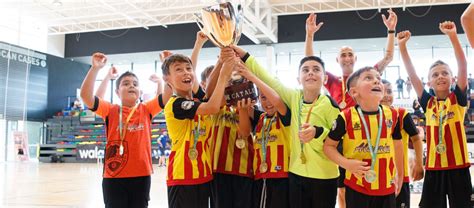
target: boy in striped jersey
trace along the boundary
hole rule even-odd
[[[332,129],[329,133],[324,145],[324,151],[329,158],[343,167],[346,171],[344,183],[346,187],[346,207],[351,208],[361,207],[370,208],[395,208],[395,195],[399,193],[401,188],[403,175],[403,151],[397,110],[379,104],[383,96],[383,86],[381,82],[380,75],[373,67],[365,67],[355,72],[348,77],[347,88],[350,94],[358,104],[341,112],[338,118],[334,121]],[[341,140],[343,145],[343,154],[338,152],[337,145]]]
[[[403,185],[400,194],[396,198],[396,208],[410,208],[410,194],[409,181],[410,183],[409,172],[412,177],[414,181],[421,180],[423,177],[424,172],[422,165],[423,165],[422,161],[423,145],[422,139],[424,135],[419,134],[410,113],[408,113],[406,109],[400,107],[396,109],[399,115],[399,120],[401,131],[404,155],[404,172]],[[384,96],[381,102],[381,105],[392,106],[394,97],[391,83],[386,80],[382,80],[384,87]],[[409,138],[412,142],[415,153],[415,163],[410,169],[410,173],[408,169],[408,154]]]
[[[210,97],[208,102],[195,101],[193,98],[193,86],[196,82],[191,61],[188,57],[178,54],[171,55],[163,62],[162,69],[164,78],[173,90],[174,94],[167,103],[164,109],[165,117],[170,138],[172,142],[172,146],[171,153],[169,157],[167,178],[168,192],[168,205],[172,208],[183,208],[192,207],[207,208],[209,205],[209,183],[212,178],[208,148],[205,143],[206,135],[206,127],[203,116],[217,113],[219,110],[220,99],[224,94],[224,87],[230,77],[231,72],[235,63],[235,58],[233,53],[228,53],[224,56],[221,52],[221,57],[224,62],[217,85],[217,91]]]
[[[448,36],[453,47],[458,67],[458,72],[455,90],[451,91],[451,86],[454,81],[451,69],[447,64],[441,61],[437,61],[430,67],[428,77],[428,85],[434,92],[434,96],[425,91],[422,82],[417,75],[414,67],[409,56],[406,44],[411,35],[409,31],[400,32],[397,36],[400,49],[400,53],[407,71],[426,117],[427,153],[425,179],[420,203],[420,207],[427,208],[447,207],[446,194],[449,198],[449,207],[464,208],[471,207],[470,203],[472,188],[469,169],[470,165],[467,149],[466,136],[464,125],[464,116],[466,111],[467,101],[467,62],[461,45],[458,38],[455,24],[450,21],[446,21],[439,24],[439,30]]]
[[[237,68],[238,73],[252,82],[255,83],[259,90],[259,100],[264,112],[255,108],[251,108],[252,102],[250,99],[244,99],[238,102],[239,120],[239,130],[242,135],[246,136],[250,135],[251,129],[254,133],[254,146],[253,169],[255,177],[253,192],[253,208],[284,208],[289,207],[289,203],[288,199],[289,193],[288,173],[289,161],[289,128],[291,121],[291,112],[287,106],[281,99],[276,92],[250,72],[244,65],[239,64]]]

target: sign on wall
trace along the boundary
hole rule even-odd
[[[46,68],[47,64],[46,60],[47,56],[44,54],[39,53],[32,50],[27,49],[19,47],[4,43],[0,43],[0,57],[14,61],[44,68]]]

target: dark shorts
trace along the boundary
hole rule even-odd
[[[260,205],[266,205],[262,207],[271,208],[289,208],[289,182],[288,178],[272,178],[270,179],[261,179],[254,181],[253,194],[254,199],[253,200],[253,208],[260,208]],[[265,188],[265,191],[262,190]]]
[[[102,184],[104,203],[106,208],[126,208],[130,207],[139,208],[144,208],[148,207],[151,179],[150,175],[144,177],[122,178],[103,178]]]
[[[337,187],[340,188],[345,188],[345,186],[344,182],[346,170],[343,168],[339,166],[339,171],[340,175],[338,179],[338,182]]]
[[[331,179],[318,179],[303,177],[289,172],[289,192],[290,208],[334,208],[336,204],[337,188],[337,178]]]
[[[252,207],[252,197],[253,179],[246,177],[234,175],[217,173],[213,173],[213,179],[211,182],[211,195],[213,207],[218,208],[229,208]]]
[[[168,186],[168,208],[187,208],[191,207],[196,208],[209,208],[209,203],[210,191],[209,182],[204,184],[192,185],[186,185]]]
[[[419,206],[423,208],[443,208],[447,207],[447,200],[446,195],[449,197],[449,207],[462,208],[471,208],[470,202],[471,198],[472,188],[470,173],[468,168],[464,168],[462,169],[432,171],[428,170],[426,171],[424,181],[421,199]]]
[[[399,208],[409,208],[410,206],[410,191],[409,182],[404,182],[400,192],[398,196],[396,198],[396,207]]]
[[[346,202],[346,208],[396,208],[395,195],[394,193],[389,195],[381,196],[372,196],[363,194],[358,192],[354,190],[349,187],[346,187],[346,192],[345,196]]]

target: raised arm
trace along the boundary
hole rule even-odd
[[[461,20],[462,26],[469,42],[471,46],[471,48],[474,48],[474,3],[471,3],[467,8],[462,15]]]
[[[446,21],[441,23],[440,22],[439,27],[440,31],[448,36],[453,47],[458,67],[457,84],[460,89],[464,92],[466,90],[467,84],[467,63],[464,52],[457,35],[456,25],[451,21]]]
[[[224,90],[227,83],[230,77],[232,71],[236,63],[235,56],[236,55],[233,55],[229,57],[223,57],[223,64],[221,72],[220,72],[216,87],[216,88],[210,97],[208,101],[201,104],[199,106],[196,112],[196,114],[201,115],[205,115],[218,113],[221,106],[222,100],[224,96]]]
[[[401,56],[405,67],[408,74],[412,83],[414,89],[419,99],[422,95],[424,90],[423,84],[419,77],[417,75],[414,66],[408,53],[407,46],[407,42],[411,36],[411,35],[410,31],[406,30],[408,31],[403,31],[398,33],[397,36],[400,53]]]
[[[388,65],[393,59],[394,49],[395,35],[395,31],[398,19],[396,13],[391,9],[390,9],[386,12],[390,13],[388,18],[383,14],[382,13],[382,18],[385,25],[387,29],[388,34],[387,35],[387,41],[385,49],[385,54],[382,60],[380,60],[376,65],[377,69],[381,75],[385,69]]]
[[[287,111],[287,108],[285,104],[280,97],[275,91],[249,71],[246,66],[241,63],[239,63],[236,68],[237,68],[238,73],[246,78],[250,81],[254,83],[258,88],[265,96],[269,101],[277,110],[280,114],[281,115],[286,115]]]
[[[80,94],[81,98],[86,106],[90,109],[94,107],[94,102],[95,100],[93,92],[96,79],[98,73],[100,69],[102,69],[105,65],[107,61],[107,57],[102,53],[94,53],[92,56],[92,65],[83,82],[81,88],[81,92]]]
[[[115,80],[118,76],[118,70],[113,66],[112,66],[107,74],[104,78],[96,91],[95,96],[96,96],[102,99],[104,98],[106,91],[109,85],[110,80]]]
[[[238,101],[237,103],[237,107],[239,116],[239,123],[238,127],[239,135],[245,138],[249,136],[252,130],[250,121],[249,108],[250,110],[252,103],[253,105],[251,98],[246,98],[248,99],[243,99]]]
[[[208,39],[208,38],[202,31],[198,31],[196,35],[196,39],[195,44],[192,51],[191,57],[190,57],[192,62],[194,73],[195,78],[199,77],[196,74],[196,70],[199,54],[203,46],[206,42]],[[193,86],[193,92],[197,92],[197,91],[199,87],[199,82],[195,82]]]
[[[211,96],[216,86],[217,82],[222,66],[222,60],[220,57],[222,56],[220,56],[217,62],[214,66],[214,68],[208,78],[207,81],[205,92],[208,97]],[[225,53],[222,51],[225,49],[221,50],[221,53]],[[231,53],[233,52],[229,51],[227,52]],[[226,48],[225,50],[227,50]]]
[[[317,24],[317,14],[313,13],[311,13],[306,20],[306,29],[305,48],[305,56],[314,56],[313,44],[314,36],[314,35],[320,28],[320,27],[325,23],[321,22]]]

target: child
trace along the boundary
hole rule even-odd
[[[414,181],[421,180],[424,174],[422,165],[423,165],[422,161],[423,145],[422,138],[425,136],[419,133],[415,125],[410,113],[408,113],[406,109],[402,108],[394,108],[397,110],[399,117],[399,121],[401,131],[403,147],[404,159],[404,172],[403,185],[400,194],[396,198],[396,208],[410,208],[410,192],[409,181],[410,183],[408,166],[409,166],[408,159],[408,155],[409,137],[412,142],[414,149],[416,155],[414,164],[411,167],[411,175]],[[392,106],[394,97],[391,83],[386,80],[382,80],[384,87],[384,96],[381,102],[381,105]]]
[[[209,182],[212,178],[212,174],[210,164],[210,159],[207,154],[208,149],[205,144],[206,134],[206,127],[203,121],[203,115],[213,114],[219,112],[220,100],[224,94],[224,87],[230,76],[234,63],[234,53],[229,56],[221,56],[224,62],[217,85],[217,89],[207,102],[193,101],[193,86],[196,81],[191,61],[188,57],[178,54],[167,57],[162,66],[163,74],[165,79],[171,86],[175,94],[167,103],[164,110],[169,136],[172,142],[172,149],[169,157],[167,182],[168,188],[168,203],[170,208],[191,207],[208,207],[209,193]]]
[[[336,103],[328,96],[320,93],[323,84],[327,78],[325,75],[324,63],[320,58],[313,56],[306,57],[301,60],[298,75],[298,79],[304,89],[291,89],[286,87],[278,80],[274,78],[258,64],[255,58],[237,46],[232,46],[239,56],[245,63],[249,70],[271,88],[275,90],[284,102],[291,110],[291,118],[290,145],[291,150],[289,168],[289,194],[290,207],[303,207],[334,208],[336,203],[337,185],[337,180],[339,173],[337,165],[326,157],[323,153],[323,138],[325,138],[332,123],[336,118],[339,113],[339,109]]]
[[[467,84],[467,64],[462,47],[457,36],[455,23],[448,21],[439,24],[440,31],[449,37],[453,47],[458,66],[458,72],[456,86],[454,91],[450,91],[450,87],[454,81],[451,69],[447,64],[441,61],[437,61],[430,67],[428,77],[428,86],[433,89],[434,95],[430,94],[423,89],[422,82],[417,75],[408,53],[406,43],[409,39],[411,35],[409,31],[404,31],[397,34],[400,51],[404,64],[425,114],[426,120],[427,147],[426,170],[421,199],[420,207],[426,208],[446,207],[446,194],[449,198],[449,207],[463,208],[471,207],[470,203],[472,188],[469,169],[470,165],[467,148],[465,128],[463,125],[467,102],[467,96],[466,92]]]
[[[382,208],[395,208],[395,193],[399,194],[402,183],[403,173],[403,150],[397,111],[387,106],[380,106],[380,101],[383,96],[383,86],[380,80],[380,74],[373,67],[365,67],[355,72],[348,77],[347,88],[358,105],[342,111],[334,123],[324,145],[324,151],[328,157],[346,170],[344,183],[346,188],[345,197],[347,207]],[[341,140],[343,145],[343,154],[338,152],[337,145]],[[395,180],[395,165],[398,179]]]
[[[221,109],[218,114],[209,117],[208,122],[210,122],[212,127],[211,139],[209,141],[211,149],[212,167],[214,177],[211,185],[211,189],[213,204],[216,208],[251,207],[252,198],[253,174],[252,168],[253,154],[253,144],[251,136],[244,136],[239,133],[238,128],[239,119],[235,107],[226,105],[224,96],[221,99]],[[206,86],[206,94],[209,96],[213,95],[213,91],[217,89],[216,84],[219,74],[222,69],[222,61],[218,60],[215,68],[211,73]],[[235,54],[231,48],[224,48],[223,53]]]
[[[127,72],[121,75],[117,80],[115,90],[121,101],[120,105],[112,104],[93,95],[94,85],[98,71],[104,67],[107,61],[107,57],[101,53],[95,53],[92,57],[92,66],[84,80],[81,89],[81,97],[87,107],[103,118],[106,123],[107,141],[103,180],[102,184],[104,201],[106,207],[118,207],[122,206],[131,207],[147,207],[148,205],[152,168],[151,145],[151,119],[162,110],[159,106],[157,96],[149,101],[141,103],[137,103],[140,97],[140,90],[137,77],[132,72]]]
[[[289,151],[289,134],[291,118],[291,112],[275,91],[268,86],[248,71],[245,66],[240,64],[237,68],[238,73],[255,84],[260,91],[259,96],[260,103],[265,112],[255,109],[251,112],[247,112],[252,104],[251,99],[238,101],[239,121],[239,129],[244,137],[250,135],[250,126],[254,133],[254,146],[253,168],[255,179],[253,190],[253,208],[264,208],[289,207],[288,194],[289,185],[288,183]]]

